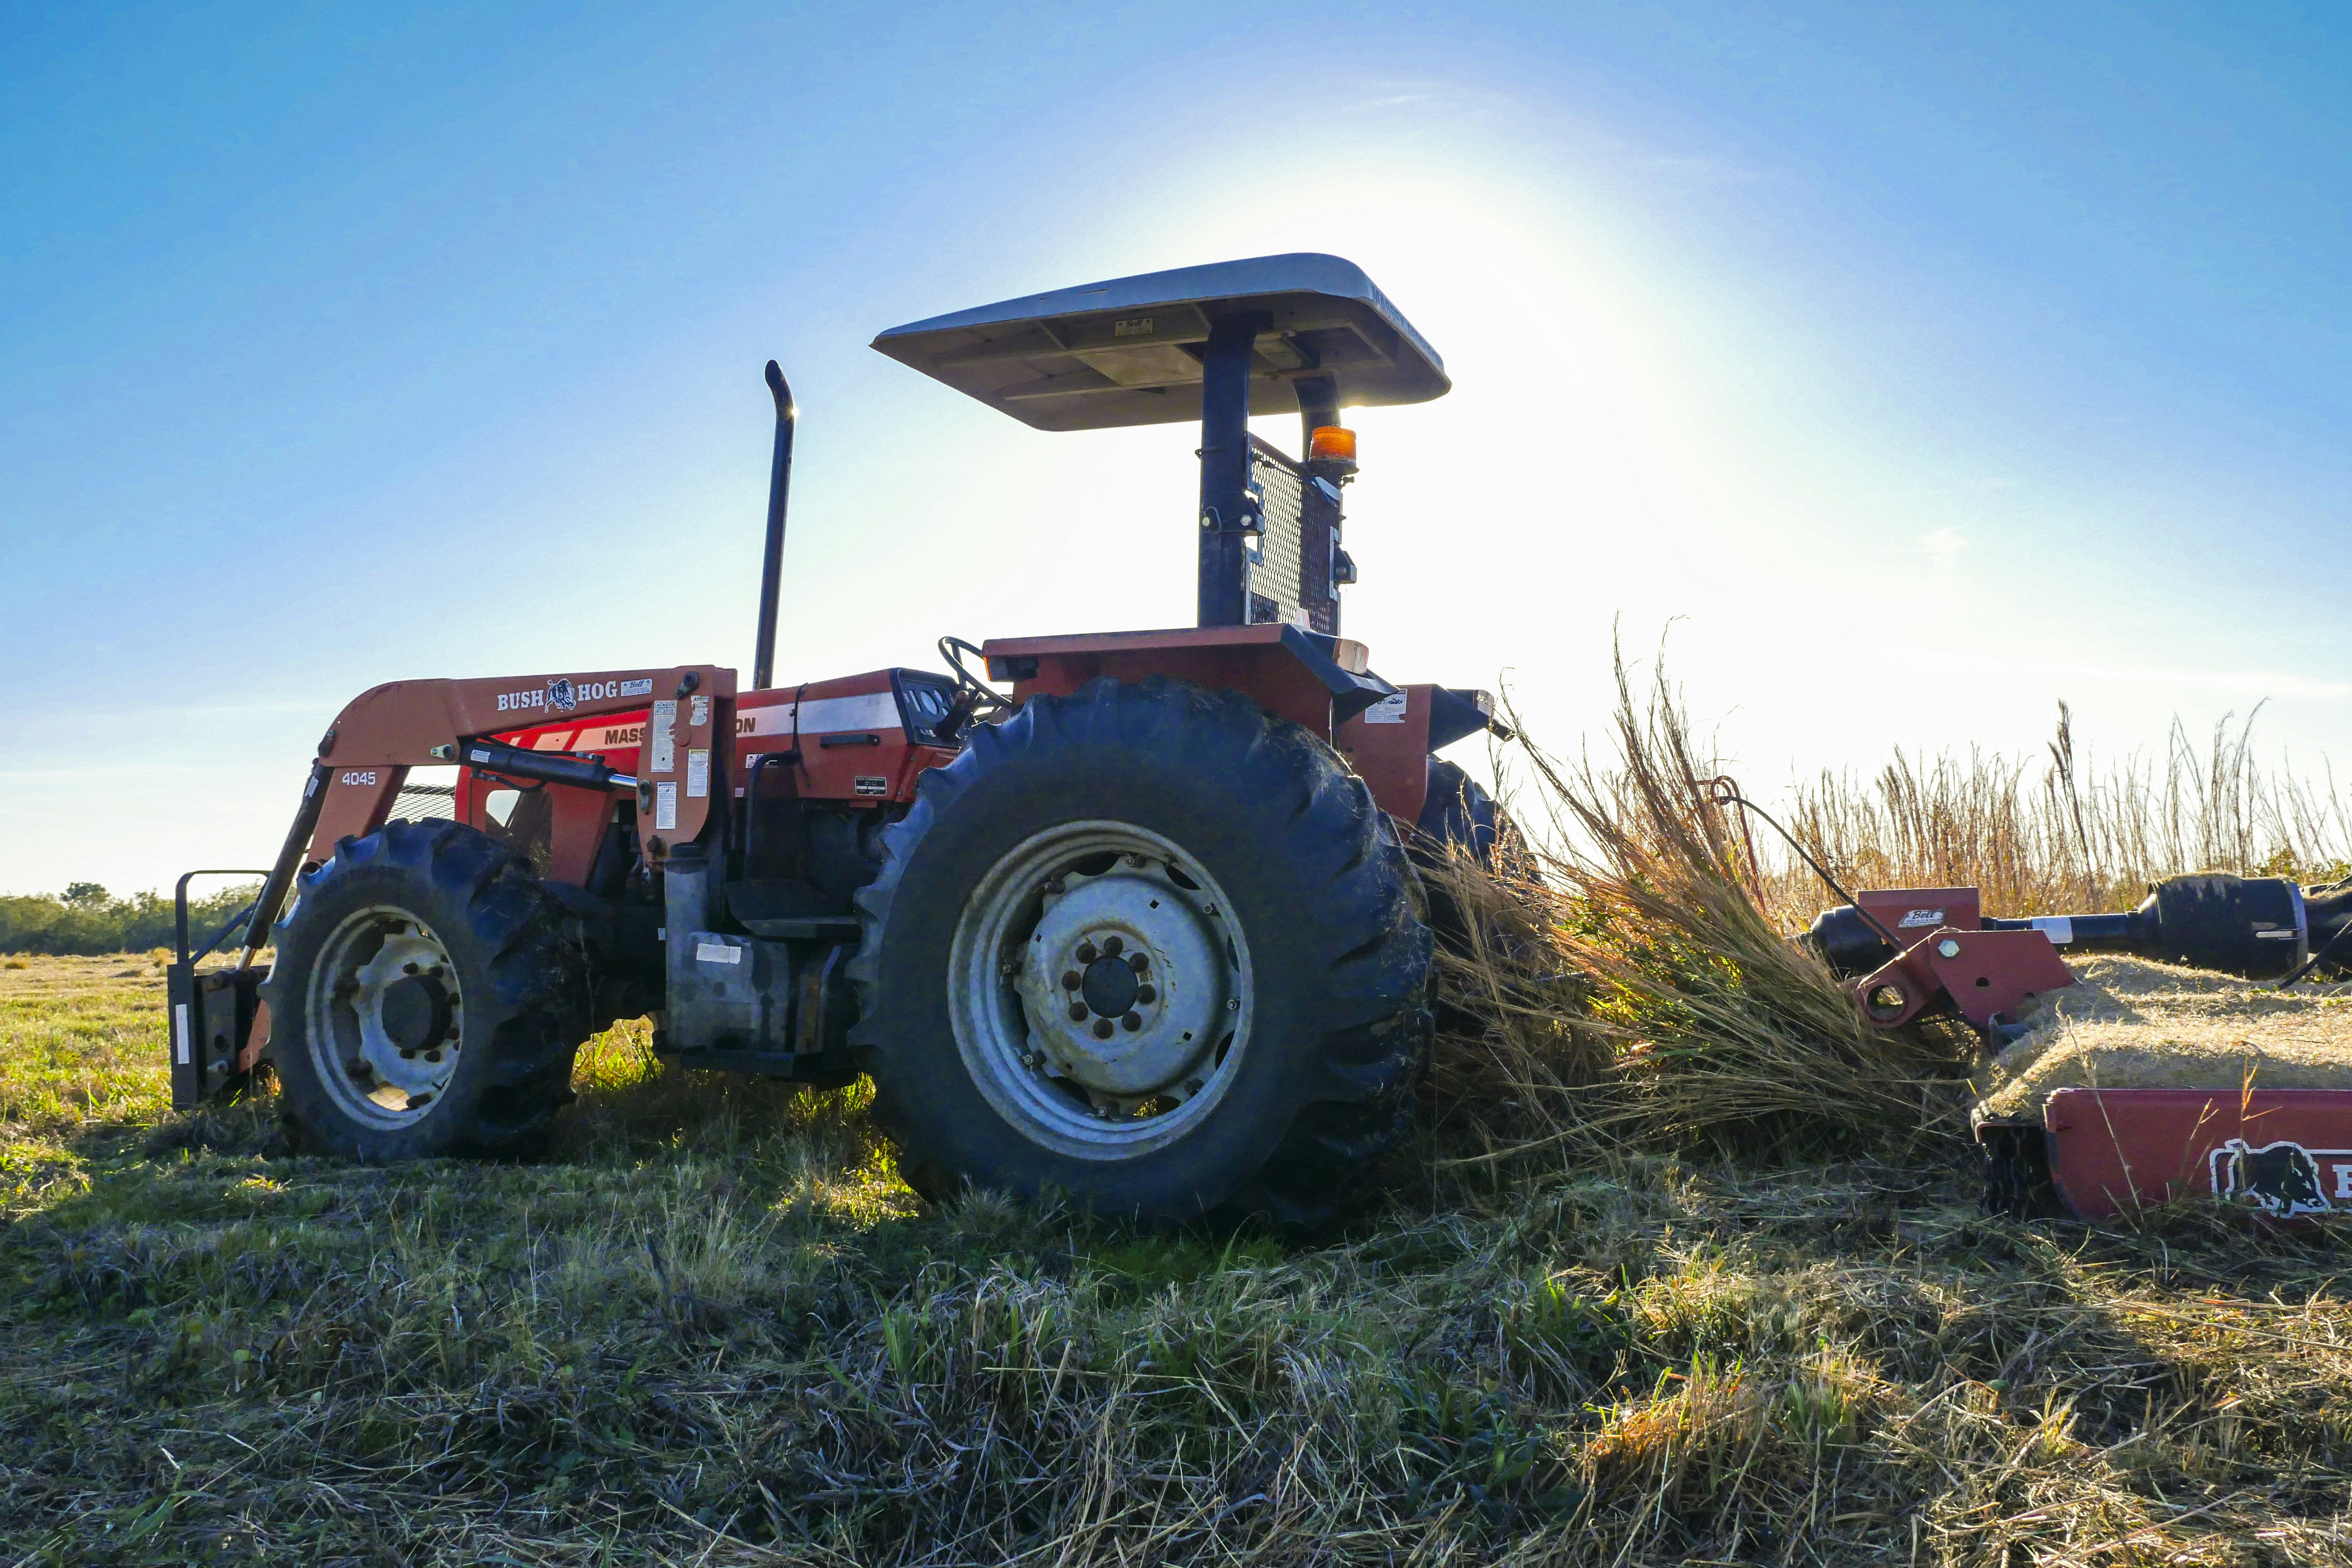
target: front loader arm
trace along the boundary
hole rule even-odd
[[[238,968],[250,968],[299,874],[321,865],[340,839],[371,833],[383,825],[412,766],[457,764],[464,742],[562,715],[580,717],[650,710],[639,771],[646,858],[658,863],[670,845],[695,840],[709,821],[715,784],[730,771],[726,741],[734,731],[736,671],[711,664],[565,675],[400,681],[376,687],[347,704],[322,738],[294,822],[255,909]]]

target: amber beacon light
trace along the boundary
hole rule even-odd
[[[1353,464],[1357,457],[1357,438],[1354,430],[1339,426],[1325,426],[1315,427],[1310,437],[1308,458],[1317,461],[1341,461]]]

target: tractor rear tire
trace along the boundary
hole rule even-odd
[[[293,1142],[302,1151],[373,1163],[448,1155],[508,1158],[537,1151],[557,1110],[570,1102],[572,1055],[592,1030],[587,965],[565,910],[520,856],[478,831],[448,820],[394,821],[372,836],[341,840],[329,862],[304,879],[299,902],[275,928],[276,961],[263,992],[271,1017],[270,1053]]]
[[[877,1088],[873,1116],[898,1146],[902,1175],[935,1201],[975,1184],[1034,1199],[1063,1194],[1098,1214],[1160,1226],[1257,1218],[1297,1233],[1329,1225],[1410,1127],[1431,1026],[1424,1002],[1431,949],[1402,847],[1363,784],[1328,745],[1242,696],[1157,678],[1132,686],[1098,679],[1068,698],[1034,697],[1003,723],[977,727],[955,761],[923,775],[915,805],[886,833],[882,875],[856,895],[866,931],[852,968],[863,1009],[850,1039]]]

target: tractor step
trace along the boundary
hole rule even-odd
[[[854,941],[860,935],[860,921],[855,915],[740,919],[740,922],[755,936],[776,941],[819,941],[832,942]]]

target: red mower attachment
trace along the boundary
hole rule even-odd
[[[2156,1203],[2202,1196],[2273,1218],[2305,1220],[2352,1216],[2352,1090],[2245,1090],[2233,1092],[2173,1089],[2094,1089],[2069,1087],[2050,1093],[2043,1112],[2051,1181],[2063,1207],[2076,1217],[2096,1220],[2131,1214]]]
[[[1853,984],[1853,994],[1864,1016],[1882,1028],[1908,1023],[1941,1002],[1994,1044],[2004,1025],[2044,992],[2074,984],[2074,977],[2043,930],[1986,930],[1980,921],[1979,890],[1972,889],[1868,890],[1857,896],[1858,907],[1888,933],[1913,941],[1896,956]]]
[[[1935,1015],[1958,1016],[1977,1031],[1990,1054],[2018,1045],[2032,1032],[2019,1018],[2041,996],[2077,983],[2061,951],[2123,953],[2287,986],[2312,973],[2343,979],[2342,938],[2352,927],[2352,889],[2211,873],[2166,879],[2132,911],[2008,920],[1983,917],[1978,889],[1872,889],[1817,917],[1806,939],[1849,984],[1863,1017],[1886,1029]],[[1979,1122],[1977,1137],[1986,1152],[1989,1203],[2011,1212],[2109,1220],[2168,1202],[2199,1196],[2280,1220],[2307,1221],[2352,1215],[2352,1088],[2256,1089],[2250,1083],[2209,1087],[2062,1087],[2048,1093],[2038,1108]]]

